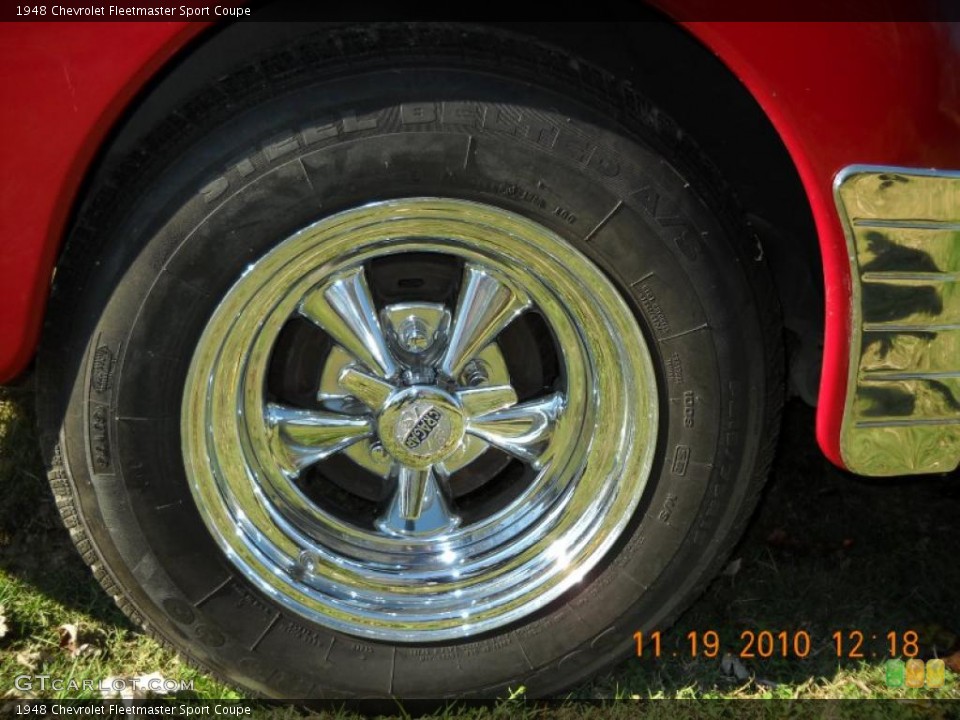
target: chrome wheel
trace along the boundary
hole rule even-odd
[[[633,312],[600,269],[563,239],[542,226],[499,208],[464,201],[422,198],[377,203],[328,217],[289,238],[248,268],[211,316],[191,362],[182,405],[182,448],[193,496],[208,527],[237,570],[272,598],[307,619],[344,632],[388,641],[423,642],[476,635],[525,617],[579,582],[605,555],[630,521],[649,475],[656,441],[657,397],[651,357]],[[306,323],[326,339],[325,349],[305,373],[316,377],[316,391],[308,403],[293,404],[270,389],[290,322]],[[395,268],[424,257],[440,259],[454,269],[449,303],[413,287],[401,301],[379,302],[374,269],[385,261]],[[523,323],[541,330],[520,334],[557,367],[533,390],[513,377],[527,360],[513,357],[505,337]],[[334,463],[336,479],[318,469]]]

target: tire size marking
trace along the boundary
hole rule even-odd
[[[95,473],[104,473],[109,471],[111,467],[112,454],[109,436],[109,410],[107,405],[100,403],[90,403],[90,448],[93,467]]]
[[[491,653],[502,653],[513,644],[513,640],[507,636],[500,636],[473,643],[459,650],[463,657],[468,658],[479,657]]]
[[[329,638],[326,638],[299,624],[285,619],[279,626],[279,629],[286,634],[290,635],[305,643],[314,647],[321,648],[329,645],[328,652],[332,647],[332,643]]]
[[[671,326],[658,301],[656,296],[646,283],[642,283],[634,286],[636,295],[647,315],[650,322],[658,337],[662,338],[670,334]]]
[[[419,664],[432,663],[439,662],[452,664],[459,668],[461,667],[459,657],[456,650],[451,647],[425,648],[400,648],[399,652],[402,658],[411,658]]]
[[[684,375],[681,358],[678,352],[673,352],[666,360],[666,364],[668,381],[674,384],[683,385]]]
[[[540,195],[516,183],[499,182],[486,185],[489,191],[498,195],[514,200],[528,203],[542,210],[546,209],[547,203],[545,199]]]

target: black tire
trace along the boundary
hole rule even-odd
[[[201,667],[251,693],[285,697],[491,697],[523,684],[532,697],[558,693],[630,654],[635,630],[666,629],[719,569],[752,511],[773,453],[782,396],[780,320],[771,280],[734,202],[684,135],[634,93],[595,68],[523,38],[446,26],[401,26],[343,30],[311,37],[238,69],[211,86],[162,124],[142,146],[115,164],[112,180],[90,190],[59,263],[39,363],[39,413],[52,486],[71,535],[98,579],[131,618]],[[211,312],[245,267],[290,235],[321,217],[374,200],[410,196],[456,197],[502,207],[541,223],[581,250],[607,273],[635,311],[651,345],[658,378],[661,414],[654,469],[634,518],[616,546],[577,588],[538,612],[480,637],[414,646],[350,638],[283,610],[239,575],[212,539],[194,505],[182,462],[179,423],[184,381],[194,348]]]

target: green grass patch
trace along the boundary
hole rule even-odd
[[[860,706],[857,717],[893,717],[910,707],[928,718],[941,716],[926,700],[960,699],[958,676],[948,669],[943,689],[888,688],[884,668],[888,632],[918,632],[920,658],[944,657],[960,650],[960,534],[960,478],[954,476],[876,480],[857,479],[832,467],[819,453],[812,438],[813,410],[794,403],[788,408],[779,456],[763,500],[728,569],[673,628],[662,628],[660,657],[631,658],[572,693],[567,703],[546,708],[519,700],[490,707],[446,708],[432,714],[450,718],[579,717],[601,713],[603,717],[634,716],[639,702],[649,717],[677,718],[677,711],[646,702],[655,699],[910,699],[920,704],[875,704],[870,715]],[[0,641],[0,694],[12,699],[29,695],[13,688],[16,675],[37,673],[79,681],[143,675],[159,671],[167,679],[193,681],[194,689],[180,694],[185,698],[240,698],[238,692],[191,668],[132,626],[96,583],[74,549],[56,511],[37,452],[29,390],[0,390],[0,601],[7,629]],[[779,642],[772,657],[743,658],[743,632],[806,633],[811,641],[806,657],[781,657]],[[848,649],[852,632],[863,633],[862,657],[837,656],[833,632],[842,631]],[[99,691],[37,691],[31,693],[45,699],[99,697]],[[717,657],[704,657],[703,636],[708,630],[718,634]],[[737,704],[736,717],[759,717],[763,707]],[[59,627],[76,626],[78,636],[65,643]],[[833,705],[828,717],[846,717],[845,704]],[[698,656],[692,657],[689,632],[700,638]],[[273,710],[271,717],[301,716],[290,710]],[[708,706],[712,717],[725,717],[722,706]],[[599,707],[595,700],[620,700]],[[352,714],[336,712],[324,716],[346,717]]]

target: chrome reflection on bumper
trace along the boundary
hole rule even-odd
[[[850,166],[839,173],[834,184],[836,202],[844,225],[851,266],[852,288],[850,370],[840,446],[844,462],[852,472],[877,476],[953,471],[960,460],[960,173],[871,166]]]

